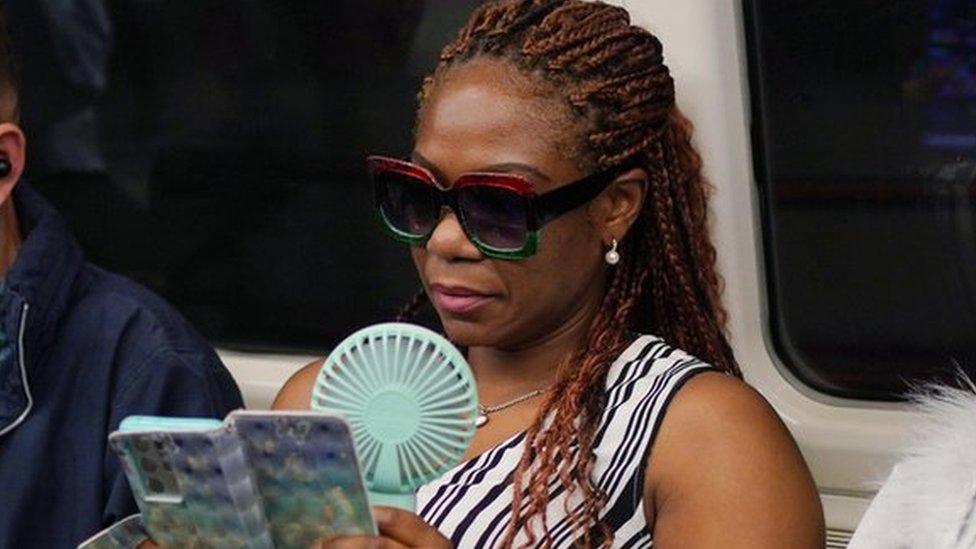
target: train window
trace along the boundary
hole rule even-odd
[[[960,368],[976,374],[976,92],[976,0],[785,2],[778,0],[746,0],[745,7],[753,113],[755,167],[762,209],[771,341],[781,362],[808,385],[829,394],[866,399],[897,399],[912,381],[947,377]]]
[[[370,152],[397,155],[409,153],[416,93],[424,75],[435,65],[440,50],[467,18],[478,0],[443,2],[386,0],[350,1],[205,0],[80,2],[59,8],[49,1],[5,0],[8,23],[23,61],[22,120],[29,137],[29,178],[66,216],[90,259],[140,281],[173,302],[210,340],[227,347],[260,350],[320,352],[357,327],[389,318],[420,286],[406,251],[384,236],[372,214],[370,189],[364,174],[364,156]]]

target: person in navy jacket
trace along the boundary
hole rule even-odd
[[[105,526],[138,511],[117,458],[107,444],[107,436],[129,414],[148,414],[223,418],[229,411],[242,406],[240,391],[208,343],[163,300],[132,282],[86,262],[80,248],[56,210],[21,180],[25,159],[25,136],[16,123],[17,92],[7,39],[0,27],[0,527],[0,548],[45,547],[73,547]]]

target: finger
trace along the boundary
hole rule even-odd
[[[381,536],[389,538],[408,547],[441,548],[451,548],[453,544],[437,530],[428,524],[416,514],[392,507],[373,506],[373,514]]]
[[[315,544],[309,549],[409,549],[401,543],[389,539],[373,536],[342,536],[321,540]]]

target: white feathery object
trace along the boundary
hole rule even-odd
[[[970,380],[964,379],[968,389],[958,389],[942,386],[930,387],[915,398],[922,419],[903,458],[894,468],[861,521],[848,549],[889,549],[894,548],[923,549],[976,549],[976,389]]]

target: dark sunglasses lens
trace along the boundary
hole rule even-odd
[[[528,217],[525,201],[522,196],[513,191],[498,187],[475,185],[461,188],[458,193],[458,205],[465,222],[473,237],[482,245],[498,251],[517,251],[525,245],[528,233]]]
[[[432,188],[423,181],[410,176],[394,172],[382,172],[374,175],[378,193],[380,211],[385,221],[396,231],[412,237],[422,237],[431,232],[438,218],[439,207],[434,197]]]

